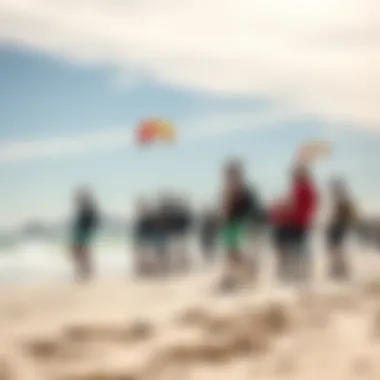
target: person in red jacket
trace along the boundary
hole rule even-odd
[[[317,209],[318,198],[317,191],[308,169],[304,166],[297,166],[293,173],[293,180],[291,194],[290,198],[292,203],[290,207],[289,224],[295,234],[305,238],[313,224]]]
[[[307,249],[307,242],[316,214],[318,202],[318,196],[316,188],[307,167],[303,165],[298,165],[293,169],[290,193],[286,201],[277,212],[272,211],[272,223],[274,227],[274,239],[279,265],[279,275],[283,278],[293,274],[304,277],[310,268],[310,264]],[[297,270],[294,274],[295,268]]]

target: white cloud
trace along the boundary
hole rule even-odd
[[[0,142],[0,164],[4,164],[30,160],[40,158],[67,156],[72,155],[112,148],[116,148],[129,143],[131,139],[131,135],[124,129],[108,130],[102,133],[85,134],[74,136],[40,140],[35,140]]]
[[[238,94],[260,96],[272,99],[295,112],[315,114],[329,122],[344,122],[373,129],[380,129],[380,1],[374,0],[119,0],[0,0],[0,41],[27,46],[85,64],[98,64],[114,67],[121,71],[121,77],[136,78],[147,76],[156,81],[198,90],[226,94]]]
[[[32,140],[0,142],[0,164],[5,164],[21,162],[44,158],[49,158],[75,155],[94,152],[121,147],[129,147],[133,142],[133,137],[130,126],[125,128],[109,129],[102,132],[76,135],[39,140]],[[281,121],[290,120],[291,116],[282,111],[272,109],[265,112],[260,112],[242,113],[240,112],[222,113],[204,118],[199,118],[188,121],[176,127],[178,130],[178,139],[177,143],[192,143],[198,141],[216,138],[246,130],[251,130],[265,127],[278,125]]]

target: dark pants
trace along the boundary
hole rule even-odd
[[[157,230],[141,231],[136,234],[135,239],[135,247],[138,249],[144,249],[148,248],[153,250],[156,254],[161,255],[166,254],[169,237],[167,232],[163,230]]]
[[[94,237],[94,232],[92,229],[78,228],[74,231],[74,236],[72,246],[72,258],[75,272],[75,276],[77,280],[89,280],[93,273],[93,267],[92,256],[90,246]]]
[[[326,236],[327,244],[330,249],[338,249],[342,247],[348,234],[348,228],[346,225],[340,224],[336,224],[332,225],[328,228]]]
[[[279,276],[283,278],[298,276],[307,277],[310,273],[311,267],[310,256],[308,250],[308,243],[309,229],[307,228],[284,226],[280,226],[274,229],[273,234],[274,243],[279,264]]]
[[[301,251],[306,249],[307,240],[308,236],[308,228],[296,227],[281,226],[274,229],[274,242],[277,249],[293,251]]]
[[[330,265],[329,266],[329,275],[334,278],[343,279],[347,278],[349,270],[347,261],[343,250],[345,241],[347,237],[349,230],[348,226],[343,224],[335,223],[337,224],[333,224],[327,229],[326,238],[328,248]]]

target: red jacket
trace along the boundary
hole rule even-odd
[[[289,216],[289,225],[296,227],[309,227],[313,223],[317,209],[318,200],[318,196],[317,191],[313,183],[310,179],[304,178],[295,182],[291,191],[292,204],[291,209]]]

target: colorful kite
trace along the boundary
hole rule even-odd
[[[319,158],[325,158],[330,156],[332,150],[331,146],[328,142],[324,141],[320,141],[314,140],[316,141],[310,141],[303,144],[301,146],[298,150],[297,154],[296,159],[299,162],[305,163],[314,161]]]
[[[165,120],[159,119],[148,119],[141,122],[137,129],[136,134],[136,139],[139,145],[144,145],[154,143],[159,141],[164,142],[170,143],[174,141],[176,136],[175,130],[173,125]]]

